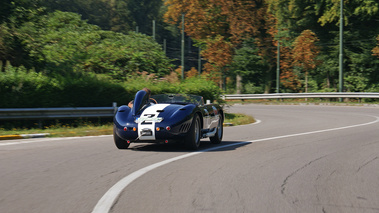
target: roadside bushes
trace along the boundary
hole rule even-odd
[[[203,77],[195,77],[185,80],[180,86],[180,93],[189,94],[193,94],[203,96],[204,100],[204,101],[208,100],[212,101],[210,102],[216,101],[219,103],[223,103],[223,101],[220,97],[220,96],[222,92],[220,88],[212,81],[208,81]]]
[[[223,100],[220,97],[222,90],[212,81],[208,80],[204,77],[200,77],[200,76],[188,78],[183,81],[178,80],[175,75],[174,79],[169,79],[168,80],[169,76],[165,76],[164,78],[156,78],[152,75],[147,75],[145,72],[140,75],[136,75],[128,79],[125,83],[125,87],[135,92],[147,86],[152,91],[152,95],[158,94],[171,93],[177,93],[198,95],[203,96],[205,102],[207,100],[216,101],[223,104]],[[134,92],[132,97],[134,97]]]
[[[189,78],[182,82],[178,80],[171,82],[166,79],[141,74],[128,78],[125,82],[117,81],[106,75],[102,75],[91,73],[71,73],[64,76],[60,75],[48,75],[21,67],[15,67],[8,65],[3,72],[0,72],[0,108],[28,108],[51,107],[90,107],[111,106],[112,102],[116,102],[119,106],[127,103],[134,98],[135,93],[144,87],[150,88],[153,94],[170,93],[182,93],[198,95],[202,95],[205,100],[217,101],[221,102],[220,96],[221,90],[212,82],[200,77]]]
[[[23,67],[18,67],[7,66],[6,70],[0,74],[0,108],[26,108],[49,107],[79,107],[90,106],[94,107],[99,106],[111,106],[113,101],[117,102],[127,98],[128,94],[125,89],[121,84],[113,83],[105,79],[100,78],[93,74],[82,73],[72,74],[68,76],[55,76],[53,77],[32,71],[28,71]]]
[[[36,107],[39,105],[48,106],[50,105],[47,97],[52,97],[54,93],[58,92],[59,88],[55,81],[45,76],[40,73],[33,72],[29,72],[23,67],[17,67],[7,66],[4,72],[1,73],[0,78],[0,103],[1,107]]]

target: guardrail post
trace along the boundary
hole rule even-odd
[[[117,111],[117,102],[113,102],[113,104],[112,105],[114,109],[114,113],[118,112]]]

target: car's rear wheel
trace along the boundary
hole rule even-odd
[[[215,136],[211,137],[210,138],[211,143],[216,144],[217,144],[221,143],[223,135],[223,119],[221,115],[220,114],[219,124],[218,122],[217,130]]]
[[[201,136],[201,128],[200,119],[198,115],[196,113],[193,118],[193,120],[191,126],[189,130],[188,135],[185,140],[185,144],[187,148],[192,150],[196,150],[199,148]]]
[[[116,132],[116,127],[114,127],[113,130],[113,136],[115,144],[118,149],[127,149],[129,147],[129,143],[128,143],[117,135]]]

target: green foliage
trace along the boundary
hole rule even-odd
[[[112,83],[109,79],[105,79],[92,74],[87,74],[83,73],[69,76],[63,76],[57,75],[53,77],[48,76],[35,72],[31,70],[27,71],[24,67],[18,67],[7,66],[5,70],[0,77],[0,98],[1,100],[0,107],[5,108],[53,107],[72,107],[111,106],[112,102],[127,103],[127,99],[131,97],[132,93],[128,93],[122,85],[116,83]]]
[[[248,94],[260,94],[264,93],[264,88],[262,86],[258,86],[253,83],[246,83],[248,84],[244,84],[244,88],[243,93]]]
[[[220,97],[221,91],[214,83],[201,78],[190,78],[183,82],[171,83],[159,79],[153,74],[148,75],[143,74],[128,78],[124,83],[116,82],[108,76],[90,73],[74,73],[62,76],[57,74],[47,76],[40,72],[36,72],[22,67],[15,67],[8,65],[0,76],[0,108],[7,108],[60,107],[90,107],[111,106],[112,102],[116,102],[120,105],[124,105],[134,98],[135,93],[145,87],[151,88],[152,94],[171,93],[185,93],[198,95],[202,95],[205,99],[221,101]]]
[[[191,94],[203,96],[205,100],[209,100],[214,101],[223,102],[220,96],[222,93],[221,89],[212,81],[208,81],[208,80],[202,77],[194,77],[186,79],[182,82],[169,82],[163,79],[158,79],[153,75],[147,75],[145,73],[141,75],[130,77],[125,83],[125,86],[130,90],[136,92],[141,89],[145,87],[149,88],[152,92],[152,95],[158,94],[173,93]]]
[[[132,26],[130,26],[132,20],[130,16],[130,12],[128,9],[129,0],[106,1],[102,0],[74,0],[66,1],[44,0],[40,0],[41,4],[47,8],[49,12],[53,12],[57,10],[76,13],[81,14],[86,21],[87,19],[89,23],[99,26],[104,30],[110,30],[118,32],[126,32],[130,30]]]
[[[360,73],[356,75],[350,75],[346,77],[345,78],[345,86],[347,91],[350,92],[361,92],[366,91],[369,79],[365,78],[362,73]]]
[[[152,94],[152,95],[168,93],[178,93],[180,84],[179,82],[173,83],[167,82],[169,81],[162,80],[158,78],[153,74],[148,75],[146,72],[142,72],[144,73],[137,73],[127,78],[126,82],[124,82],[125,87],[132,92],[133,95],[130,100],[133,99],[135,93],[145,87],[149,88],[151,90]]]
[[[88,46],[88,51],[89,57],[84,63],[83,69],[87,71],[92,71],[96,73],[107,73],[116,79],[124,79],[137,72],[143,72],[154,73],[160,77],[169,73],[170,69],[172,66],[169,59],[164,54],[161,47],[147,36],[141,34],[133,33],[126,35],[110,32],[103,31],[101,34],[102,40],[96,45]]]
[[[255,85],[264,85],[264,72],[269,68],[265,63],[264,59],[258,54],[258,49],[256,46],[254,39],[248,39],[242,43],[241,48],[237,49],[233,57],[233,61],[230,67],[230,72],[234,79],[238,73],[242,78],[242,83],[245,84],[243,93],[251,93],[249,92],[255,93],[259,91],[263,93],[263,87]]]
[[[167,74],[170,70],[171,65],[169,60],[164,54],[160,45],[155,42],[149,37],[141,34],[131,33],[127,35],[110,31],[104,31],[94,25],[89,24],[81,19],[79,14],[57,11],[42,17],[38,22],[28,22],[23,24],[18,31],[22,40],[25,45],[30,57],[34,59],[34,64],[40,64],[36,67],[40,70],[46,69],[50,72],[65,73],[80,72],[84,71],[98,73],[105,73],[116,79],[122,80],[129,75],[137,71],[146,71],[150,73],[156,73],[160,76]]]
[[[166,8],[161,0],[119,0],[115,1],[95,0],[73,0],[67,1],[45,0],[6,0],[0,2],[0,64],[11,64],[15,67],[8,66],[6,73],[4,66],[0,66],[1,86],[1,97],[14,97],[14,100],[3,101],[9,106],[19,104],[22,98],[31,106],[43,105],[48,106],[75,106],[88,103],[74,91],[88,92],[90,94],[109,95],[100,90],[107,87],[109,91],[122,91],[120,98],[112,98],[116,101],[125,103],[132,98],[137,90],[147,85],[156,93],[174,92],[210,94],[215,100],[220,91],[215,85],[208,84],[205,80],[191,79],[182,83],[169,83],[164,80],[149,80],[135,77],[144,72],[146,76],[155,75],[150,79],[160,79],[174,69],[171,61],[164,54],[161,46],[148,35],[152,35],[152,20],[156,20],[156,40],[167,39],[171,58],[177,58],[180,50],[180,30],[161,21]],[[319,58],[322,63],[309,72],[309,86],[311,91],[336,91],[338,84],[338,61],[339,51],[338,47],[339,0],[306,1],[284,0],[267,0],[261,3],[269,5],[269,10],[274,17],[276,26],[270,26],[257,35],[258,39],[252,36],[234,50],[233,64],[227,68],[228,86],[229,91],[235,91],[235,78],[238,73],[242,77],[243,93],[261,93],[265,84],[276,78],[273,74],[266,75],[267,70],[275,68],[275,55],[270,58],[262,58],[258,51],[257,44],[261,50],[274,52],[272,44],[281,37],[281,43],[288,47],[303,30],[312,30],[320,40],[317,44],[321,49]],[[372,55],[373,48],[377,46],[376,38],[379,34],[378,22],[379,12],[379,2],[371,0],[344,0],[344,62],[345,86],[347,91],[376,91],[379,80],[379,58]],[[34,97],[59,97],[65,90],[69,95],[65,96],[66,102],[57,98],[45,99],[41,102],[35,101]],[[280,29],[278,33],[273,33],[274,41],[267,31]],[[147,35],[130,32],[137,29]],[[99,100],[96,105],[108,105]],[[258,44],[253,41],[268,41]],[[176,31],[175,38],[170,31]],[[186,60],[187,64],[196,60]],[[38,95],[31,94],[34,90]],[[211,20],[216,17],[207,17]]]
[[[36,63],[40,64],[40,68],[48,68],[52,71],[63,72],[69,72],[83,60],[87,57],[86,49],[85,48],[100,38],[98,31],[100,29],[96,26],[87,24],[86,22],[81,20],[80,16],[76,14],[57,11],[42,17],[38,22],[26,22],[20,29],[21,38],[25,44],[30,56],[35,59]],[[46,67],[42,66],[46,64]]]
[[[321,49],[319,57],[322,63],[310,72],[310,78],[314,79],[317,83],[317,90],[322,91],[336,91],[338,86],[339,54],[339,34],[340,4],[340,0],[324,0],[320,1],[308,0],[304,1],[286,0],[268,0],[269,8],[270,12],[277,18],[277,28],[283,31],[288,31],[290,43],[304,30],[312,30],[316,34],[320,41],[316,43]],[[379,33],[379,28],[375,27],[378,23],[379,11],[379,2],[370,0],[352,0],[350,1],[344,1],[344,9],[343,13],[344,17],[344,73],[346,84],[346,90],[363,92],[369,88],[379,80],[377,72],[378,68],[379,60],[372,55],[372,50],[375,46],[375,38]],[[363,87],[363,82],[367,83],[366,87]],[[357,86],[357,88],[352,87]]]
[[[23,67],[17,67],[7,66],[4,71],[0,76],[0,93],[1,107],[36,107],[39,105],[49,105],[49,100],[43,97],[51,97],[53,93],[57,93],[60,89],[56,81],[52,80],[45,76],[40,73],[33,72],[29,72]]]
[[[201,77],[193,77],[185,80],[180,86],[179,93],[190,94],[198,95],[203,96],[204,100],[211,100],[211,102],[216,101],[220,103],[222,103],[223,102],[220,96],[222,92],[220,88],[212,81],[206,80],[205,78]]]
[[[161,21],[162,17],[159,17],[159,13],[161,8],[163,4],[163,1],[159,0],[128,0],[128,9],[130,12],[131,17],[133,17],[134,23],[134,27],[138,26],[140,32],[147,33],[145,34],[151,35],[152,33],[152,20],[156,20],[157,24],[162,22]]]
[[[261,77],[264,69],[266,68],[263,61],[262,57],[257,54],[259,50],[256,46],[255,41],[252,39],[243,42],[242,47],[236,50],[235,54],[233,58],[233,62],[231,66],[233,73],[238,74],[245,79],[249,78],[249,80],[257,79]]]

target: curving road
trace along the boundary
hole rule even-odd
[[[189,152],[175,145],[134,144],[127,150],[117,150],[113,143],[112,136],[73,138],[53,138],[0,141],[0,213],[35,212],[41,213],[94,212],[255,212],[379,212],[379,107],[296,106],[239,105],[231,107],[228,111],[253,115],[260,123],[242,126],[224,128],[224,142],[216,146],[211,144],[205,139],[199,152]]]

